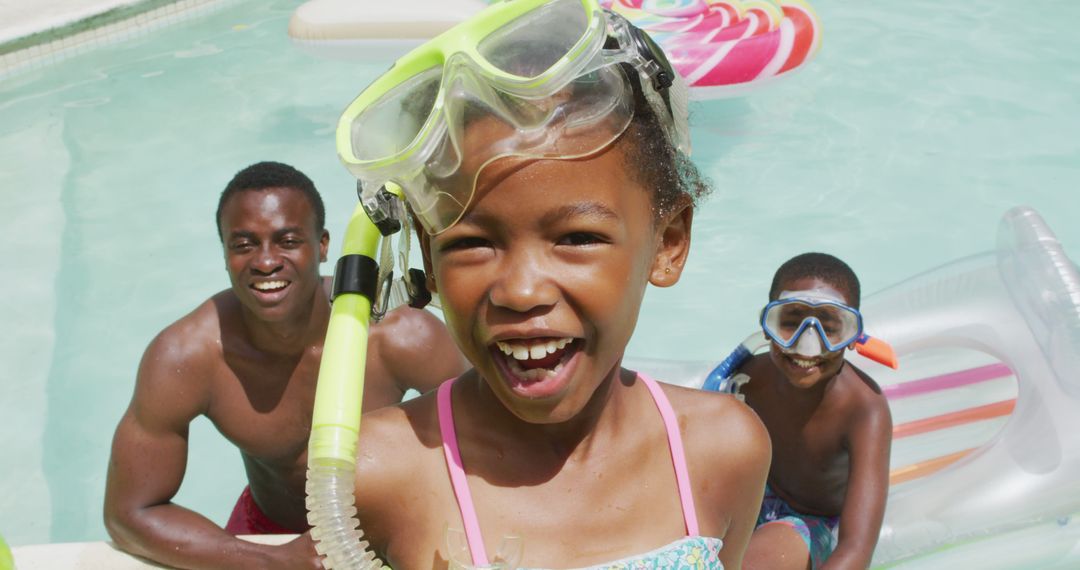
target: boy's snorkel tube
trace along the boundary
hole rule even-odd
[[[363,392],[369,321],[378,285],[378,267],[375,258],[381,232],[361,205],[357,205],[345,233],[342,254],[335,269],[331,312],[319,372],[308,453],[307,496],[308,521],[312,526],[311,533],[317,551],[326,557],[323,563],[327,569],[383,569],[383,564],[369,551],[356,515],[354,492],[357,447]]]
[[[755,352],[768,344],[768,340],[758,331],[749,336],[741,343],[722,361],[709,373],[702,387],[703,390],[728,392],[728,381],[733,377],[735,373]]]

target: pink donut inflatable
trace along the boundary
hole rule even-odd
[[[820,22],[808,3],[798,0],[601,0],[602,5],[624,16],[636,25],[646,30],[664,49],[673,65],[686,80],[693,98],[712,98],[739,95],[761,83],[799,68],[812,59],[820,45]]]
[[[649,33],[663,48],[674,66],[687,81],[691,98],[700,99],[735,96],[803,66],[814,57],[820,44],[820,21],[805,0],[600,0],[601,5],[618,13]],[[398,57],[410,48],[446,30],[495,0],[409,0],[405,2],[388,2],[381,0],[307,0],[294,12],[289,25],[289,36],[304,49],[318,56],[338,59],[380,62]]]

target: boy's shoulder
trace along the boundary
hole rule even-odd
[[[850,434],[855,431],[865,431],[868,426],[890,426],[891,433],[891,412],[888,401],[879,385],[867,374],[849,361],[845,361],[844,366],[827,391],[820,405],[826,410],[832,424],[845,433]]]
[[[845,360],[844,365],[838,376],[841,381],[838,385],[843,387],[845,393],[862,401],[887,404],[883,391],[878,383],[867,373],[859,368],[849,360]]]

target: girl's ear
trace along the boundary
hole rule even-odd
[[[659,223],[657,249],[650,275],[650,283],[659,287],[668,287],[674,285],[679,279],[688,257],[693,214],[693,207],[687,204],[668,216]]]

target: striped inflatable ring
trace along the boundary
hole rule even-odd
[[[691,98],[700,99],[734,96],[800,68],[813,59],[820,45],[820,21],[805,0],[599,0],[601,5],[620,14],[650,34],[662,47],[673,65],[688,82]],[[319,57],[365,61],[382,61],[398,57],[410,48],[446,30],[467,18],[495,0],[412,0],[397,3],[374,0],[308,0],[295,10],[289,24],[289,35],[302,48]]]
[[[601,4],[625,17],[637,26],[649,32],[665,51],[673,65],[686,80],[695,99],[741,95],[749,88],[800,68],[811,60],[819,49],[821,30],[817,16],[808,4],[800,0],[602,0]]]

